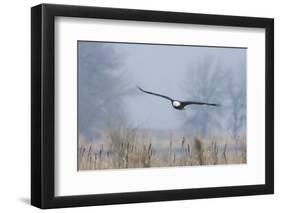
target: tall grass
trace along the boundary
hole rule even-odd
[[[80,141],[78,151],[78,170],[120,169],[125,168],[142,168],[157,167],[180,166],[210,165],[231,164],[237,164],[246,163],[247,158],[246,141],[245,137],[238,140],[236,140],[229,138],[214,138],[208,139],[200,138],[176,137],[170,136],[168,141],[160,141],[143,133],[136,128],[118,128],[108,130],[106,140],[104,143],[94,144],[88,144]]]

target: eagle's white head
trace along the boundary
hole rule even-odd
[[[182,104],[178,101],[173,101],[172,104],[174,107],[178,107]]]

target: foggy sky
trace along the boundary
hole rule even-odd
[[[133,93],[128,94],[123,97],[122,107],[128,119],[129,124],[133,126],[148,128],[165,129],[176,129],[181,127],[181,117],[186,115],[188,108],[184,111],[178,111],[172,108],[171,104],[168,100],[142,93],[136,89],[136,85],[142,87],[143,89],[163,94],[175,99],[181,100],[185,100],[189,97],[189,92],[183,89],[184,85],[190,83],[188,77],[188,73],[194,71],[190,70],[192,66],[202,62],[207,57],[211,57],[214,62],[219,64],[227,74],[225,81],[231,81],[238,76],[238,81],[235,82],[236,86],[246,88],[246,49],[236,48],[220,48],[185,46],[152,45],[136,44],[112,43],[90,42],[80,42],[80,51],[93,52],[97,54],[97,49],[101,46],[110,47],[116,56],[116,60],[120,60],[120,65],[111,67],[113,73],[123,73],[124,81]],[[88,63],[89,57],[80,53],[79,60],[80,67],[84,67],[78,71],[83,72],[89,71],[90,67],[81,65]],[[87,79],[80,79],[79,86],[79,90],[84,91],[91,90]],[[95,60],[95,64],[90,65],[99,67],[99,60]],[[220,103],[223,109],[225,100],[222,98]],[[107,90],[111,85],[104,84],[104,90]],[[100,120],[93,120],[93,125]],[[95,97],[89,97],[89,106],[90,100]],[[187,101],[197,101],[193,99]],[[84,119],[81,115],[79,119]],[[221,82],[212,82],[218,84]],[[88,101],[87,98],[82,101]],[[99,113],[97,109],[95,113]]]

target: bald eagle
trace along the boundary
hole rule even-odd
[[[152,92],[148,91],[142,89],[141,87],[137,86],[137,87],[141,92],[152,95],[164,98],[171,101],[171,103],[174,109],[181,110],[185,109],[185,106],[190,105],[202,105],[215,106],[219,106],[218,104],[208,103],[203,102],[187,101],[183,101],[175,100],[167,96]]]

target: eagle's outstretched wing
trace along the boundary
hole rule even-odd
[[[138,86],[137,87],[138,89],[143,92],[148,94],[158,96],[169,100],[172,101],[172,99],[170,97],[163,95],[151,92],[143,90],[143,89]]]
[[[181,102],[183,106],[190,105],[203,105],[216,106],[220,106],[217,104],[210,103],[200,102],[186,101],[182,102]]]

